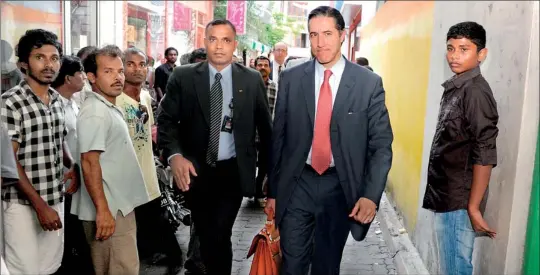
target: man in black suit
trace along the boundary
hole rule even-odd
[[[363,240],[374,217],[384,189],[391,164],[393,136],[384,97],[384,91],[380,77],[361,67],[346,60],[341,54],[340,49],[345,37],[344,20],[341,14],[334,8],[323,6],[311,11],[308,22],[312,50],[316,59],[285,70],[280,81],[274,120],[269,178],[269,193],[268,208],[274,208],[281,236],[280,240],[283,256],[282,274],[305,275],[311,263],[311,274],[338,274],[343,250],[350,230],[357,241]]]
[[[286,68],[286,64],[285,61],[288,54],[288,45],[283,42],[279,42],[274,45],[273,53],[274,57],[274,61],[271,62],[270,67],[271,70],[270,75],[270,79],[274,82],[278,84],[279,84],[279,80],[280,74]]]
[[[229,21],[217,19],[211,22],[206,26],[205,41],[208,61],[176,68],[170,78],[166,90],[166,95],[161,103],[161,112],[158,117],[159,133],[158,139],[164,155],[171,166],[177,186],[184,191],[189,191],[192,208],[193,219],[199,233],[202,259],[210,274],[230,274],[232,263],[232,249],[231,238],[233,225],[244,196],[251,197],[256,193],[255,182],[257,151],[255,144],[256,129],[259,135],[261,144],[259,150],[262,161],[268,159],[268,151],[270,147],[271,121],[265,87],[260,74],[256,71],[233,62],[233,52],[237,45],[235,27]]]

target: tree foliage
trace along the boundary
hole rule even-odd
[[[271,22],[264,22],[264,13],[257,1],[249,0],[247,1],[246,30],[246,34],[238,36],[239,43],[238,47],[240,50],[245,49],[251,49],[251,40],[259,41],[261,43],[273,47],[277,42],[282,41],[288,32],[298,35],[301,31],[301,29],[295,20],[290,18],[284,19],[285,15],[282,13],[272,13],[272,18]],[[227,9],[227,0],[218,0],[214,12],[214,19],[226,19]],[[271,2],[268,10],[272,11],[274,3]]]

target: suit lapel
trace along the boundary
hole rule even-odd
[[[351,91],[355,84],[355,80],[356,78],[351,67],[353,65],[349,61],[345,60],[345,67],[336,96],[336,98],[333,106],[332,115],[332,122],[334,122],[334,118],[338,118],[345,106],[348,101],[349,96]]]
[[[301,81],[302,85],[302,90],[303,90],[309,117],[311,121],[312,128],[314,124],[315,108],[315,64],[315,60],[313,60],[310,65],[306,67],[304,76]]]
[[[233,83],[232,84],[233,92],[233,120],[239,118],[234,116],[240,114],[243,103],[245,97],[246,89],[245,85],[246,81],[245,79],[242,79],[242,72],[241,72],[238,64],[232,63],[231,67],[232,71],[232,79]],[[255,92],[254,90],[250,92]]]
[[[194,84],[199,103],[206,123],[210,126],[210,97],[209,99],[210,88],[209,66],[207,62],[201,62],[196,68],[196,74],[194,74]]]

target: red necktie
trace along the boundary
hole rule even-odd
[[[330,125],[332,112],[332,94],[329,79],[332,74],[331,70],[325,70],[324,75],[324,80],[320,90],[317,107],[312,150],[311,166],[321,175],[329,168],[331,161]]]

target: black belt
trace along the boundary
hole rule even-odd
[[[223,160],[217,161],[211,164],[208,164],[209,167],[214,168],[220,167],[227,166],[231,165],[236,164],[236,157],[232,157],[232,158],[225,160]]]
[[[321,175],[321,176],[324,175],[333,174],[337,172],[336,167],[335,169],[335,165],[334,167],[330,167],[325,171]],[[310,171],[319,175],[319,174],[311,165],[307,164],[306,163],[305,168],[306,170]]]

